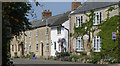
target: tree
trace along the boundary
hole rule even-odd
[[[2,5],[2,50],[4,50],[2,53],[3,58],[2,59],[2,65],[4,66],[5,65],[6,66],[8,61],[10,60],[6,60],[9,58],[7,54],[9,53],[9,44],[11,43],[9,43],[12,38],[12,36],[20,34],[18,33],[22,31],[23,31],[28,28],[29,28],[30,23],[28,22],[28,18],[25,17],[29,15],[26,14],[30,12],[28,11],[31,10],[31,4],[28,2],[3,2]],[[37,6],[40,5],[37,1],[36,4]],[[13,29],[10,31],[8,30]],[[10,34],[12,35],[9,35]]]

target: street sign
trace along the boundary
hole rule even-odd
[[[112,32],[112,39],[116,39],[116,32]]]

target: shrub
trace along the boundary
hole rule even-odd
[[[30,54],[30,58],[34,57],[35,56],[34,52],[31,52]]]
[[[17,56],[17,52],[14,52],[14,58],[15,58],[19,57]]]
[[[73,55],[69,57],[68,60],[68,61],[72,61],[72,59],[73,57],[76,62],[78,58],[79,60],[79,56],[75,55]]]
[[[66,56],[70,56],[71,55],[67,52],[61,52],[60,55],[62,57]]]
[[[88,63],[92,63],[97,64],[98,61],[100,61],[100,57],[93,57],[89,59],[92,60]]]

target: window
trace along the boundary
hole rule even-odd
[[[49,43],[47,43],[46,47],[46,51],[49,51]]]
[[[49,32],[49,28],[46,28],[46,34],[47,36]]]
[[[14,51],[14,45],[12,45],[12,51]]]
[[[54,48],[56,51],[56,42],[54,42]]]
[[[83,16],[77,16],[76,19],[76,27],[79,27],[80,25],[80,28],[83,23]]]
[[[101,23],[102,21],[102,12],[96,12],[98,13],[94,13],[94,16],[93,25],[97,25]]]
[[[95,36],[93,39],[94,52],[100,52],[101,46],[101,40],[100,36]]]
[[[29,38],[31,38],[31,30],[29,33]]]
[[[59,43],[59,52],[61,49],[61,45]]]
[[[61,27],[57,27],[57,34],[61,34]]]
[[[36,51],[38,51],[38,44],[36,44]]]
[[[76,40],[76,47],[77,49],[75,50],[79,51],[83,51],[83,46],[82,37],[77,37]]]
[[[25,44],[25,51],[27,51],[27,44]]]
[[[36,29],[36,36],[38,36],[38,29]]]
[[[29,52],[31,52],[31,43],[30,41],[29,48]]]

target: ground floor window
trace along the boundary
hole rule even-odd
[[[27,51],[27,44],[25,44],[25,51]]]
[[[77,37],[76,40],[76,50],[79,51],[83,51],[83,44],[82,37]]]
[[[29,52],[31,52],[31,42],[29,45]]]
[[[101,46],[101,40],[100,36],[95,36],[93,39],[94,52],[100,52]]]
[[[36,44],[36,51],[38,51],[38,44]]]

